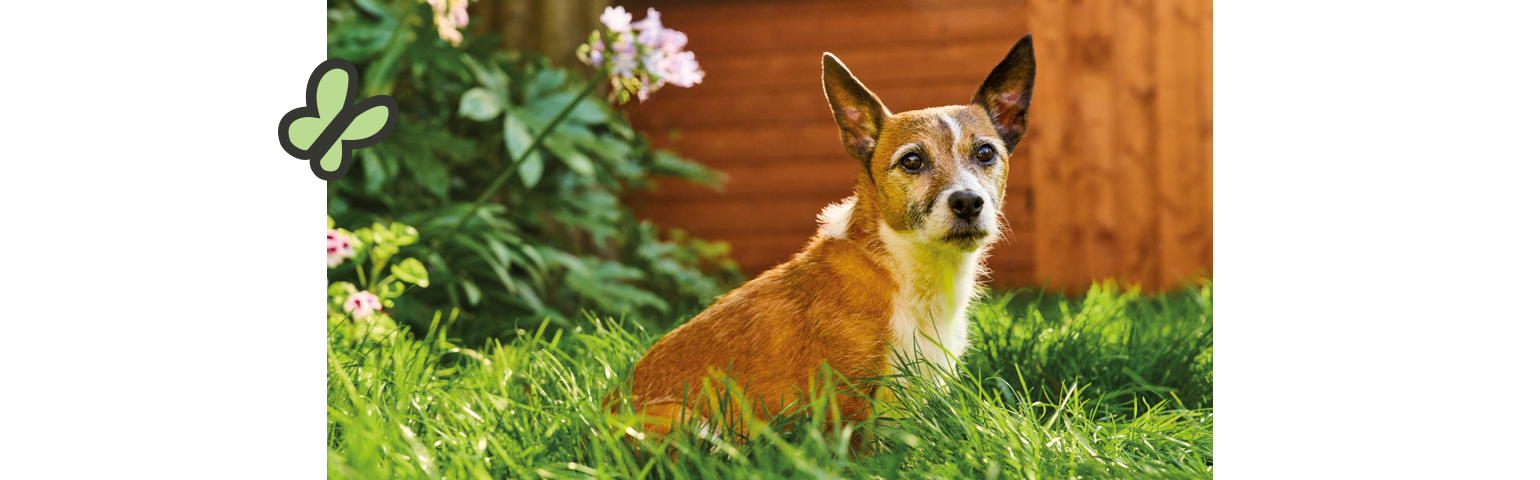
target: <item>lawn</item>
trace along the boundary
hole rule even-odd
[[[792,415],[760,430],[753,439],[704,439],[680,431],[663,438],[641,436],[637,417],[603,412],[598,400],[617,386],[661,331],[647,330],[625,319],[590,318],[587,325],[560,331],[552,327],[525,332],[510,342],[465,348],[443,334],[456,315],[440,315],[427,332],[331,327],[328,346],[328,476],[332,478],[886,478],[1212,478],[1212,283],[1206,282],[1155,296],[1120,290],[1114,283],[1096,285],[1086,296],[1070,298],[1027,290],[990,295],[974,306],[973,347],[963,356],[961,369],[940,388],[919,381],[896,391],[891,420],[831,426]],[[851,452],[849,438],[860,431],[873,440],[865,452]]]

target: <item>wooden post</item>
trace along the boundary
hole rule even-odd
[[[1207,199],[1203,136],[1203,74],[1203,0],[1156,0],[1155,5],[1155,59],[1155,77],[1158,83],[1155,100],[1157,114],[1157,176],[1160,253],[1158,288],[1170,288],[1200,272],[1209,247],[1207,235]]]
[[[1157,275],[1157,245],[1155,130],[1156,116],[1155,102],[1154,5],[1153,0],[1131,0],[1117,3],[1112,10],[1114,27],[1112,67],[1117,78],[1114,100],[1116,107],[1114,118],[1116,132],[1112,154],[1113,191],[1116,196],[1117,222],[1116,230],[1120,236],[1116,274],[1125,281],[1141,284],[1148,289],[1160,288],[1164,283]]]
[[[1033,217],[1036,221],[1033,231],[1033,259],[1036,281],[1051,289],[1072,289],[1088,279],[1075,260],[1084,256],[1080,245],[1073,236],[1073,219],[1070,215],[1069,172],[1072,165],[1066,162],[1066,136],[1068,130],[1069,104],[1066,67],[1070,46],[1064,26],[1064,2],[1049,1],[1032,4],[1032,42],[1038,68],[1032,94],[1032,108],[1027,114],[1026,157],[1030,159],[1032,174]]]
[[[1069,235],[1078,250],[1073,262],[1087,284],[1118,274],[1118,252],[1117,197],[1112,181],[1113,133],[1112,0],[1082,0],[1067,3],[1063,21],[1069,31],[1069,57],[1064,65],[1069,110],[1064,118],[1064,156],[1061,160],[1067,168],[1066,186],[1069,197]]]

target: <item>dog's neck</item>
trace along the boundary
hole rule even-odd
[[[968,346],[968,305],[979,295],[978,280],[984,269],[982,265],[988,244],[968,253],[952,248],[928,245],[913,238],[913,232],[894,231],[883,221],[875,203],[860,194],[826,208],[820,216],[820,232],[825,237],[848,239],[854,242],[876,263],[886,269],[897,287],[893,295],[893,312],[890,321],[890,339],[893,350],[889,359],[890,371],[897,371],[896,364],[912,364],[912,372],[933,379],[938,372],[912,363],[923,359],[945,371],[951,371]]]

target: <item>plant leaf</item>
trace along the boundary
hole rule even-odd
[[[575,148],[568,138],[554,137],[547,137],[546,147],[576,173],[586,178],[592,178],[594,171],[593,163],[590,159]]]
[[[369,193],[379,193],[384,184],[386,175],[382,164],[378,156],[373,149],[368,148],[360,150],[365,179],[365,191]]]
[[[489,89],[482,87],[476,87],[465,91],[461,96],[459,108],[459,115],[479,121],[485,121],[493,119],[501,113],[496,96]]]
[[[476,306],[479,302],[481,298],[481,292],[478,286],[470,279],[466,278],[462,278],[460,284],[464,289],[467,296],[468,303],[472,306]]]
[[[371,0],[356,0],[354,3],[361,9],[377,17],[394,19],[386,9],[386,8],[375,1]]]
[[[547,124],[570,103],[576,98],[576,95],[570,92],[558,92],[549,96],[542,97],[529,102],[526,108],[538,121],[539,125],[543,128]],[[568,119],[571,119],[570,113]]]
[[[609,118],[602,103],[598,99],[589,97],[585,99],[569,114],[569,118],[590,125],[599,124],[604,122]]]
[[[468,54],[462,54],[461,58],[463,62],[471,71],[477,80],[483,87],[487,87],[493,93],[495,97],[505,97],[508,85],[508,80],[505,76],[494,73],[495,67],[487,67],[478,62]]]
[[[517,161],[524,152],[532,144],[532,139],[525,123],[515,115],[506,115],[504,118],[504,131],[503,133],[505,144],[511,160]]]
[[[591,178],[594,174],[594,168],[591,160],[585,155],[574,150],[570,155],[562,156],[562,160],[575,172],[586,178]]]
[[[545,93],[556,89],[562,86],[566,79],[566,74],[565,70],[553,68],[539,70],[531,81],[526,85],[526,98],[535,98]]]
[[[413,174],[414,179],[428,191],[443,201],[447,201],[447,195],[450,179],[446,165],[430,155],[406,155],[404,163]]]
[[[519,173],[524,186],[528,189],[533,189],[538,182],[543,172],[544,164],[543,156],[538,151],[532,153],[519,167]]]

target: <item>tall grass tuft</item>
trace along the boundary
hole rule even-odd
[[[1105,411],[1129,415],[1146,405],[1168,401],[1191,408],[1212,407],[1212,376],[1213,314],[1211,281],[1205,281],[1164,295],[1143,296],[1136,287],[1122,292],[1113,280],[1093,285],[1083,299],[1070,300],[1059,294],[1049,298],[1041,292],[1015,291],[976,305],[973,314],[972,349],[963,361],[974,376],[988,379],[985,386],[997,388],[1007,401],[1047,401],[1067,395],[1072,386],[1100,400]]]

